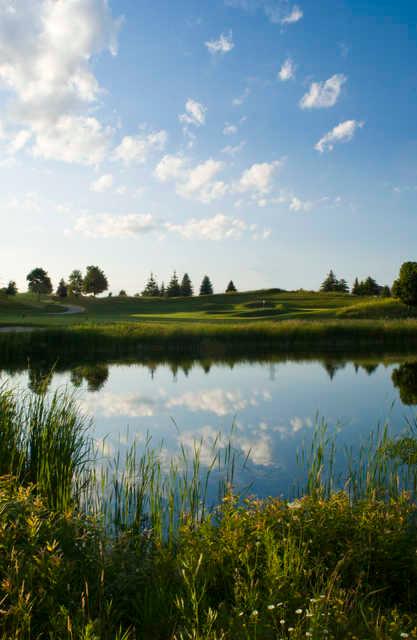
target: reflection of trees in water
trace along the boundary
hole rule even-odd
[[[80,387],[84,379],[87,383],[88,391],[93,392],[99,391],[103,388],[109,377],[109,367],[105,364],[95,364],[97,365],[81,366],[71,370],[71,383],[76,387]]]
[[[324,361],[323,366],[328,374],[332,381],[337,371],[344,369],[346,365],[346,362],[342,362]]]
[[[392,372],[392,381],[395,387],[399,390],[400,398],[403,404],[408,405],[417,405],[417,362],[410,363],[404,363]]]
[[[50,366],[46,365],[39,365],[35,367],[30,367],[28,371],[28,387],[33,393],[38,394],[42,394],[47,392],[49,388],[52,381],[54,371]]]

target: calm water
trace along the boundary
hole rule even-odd
[[[357,448],[378,425],[388,420],[396,433],[404,429],[406,419],[413,419],[417,403],[417,355],[414,362],[400,357],[380,363],[376,360],[330,361],[237,362],[232,365],[213,362],[187,364],[187,366],[130,364],[79,366],[68,371],[54,373],[50,389],[65,385],[75,388],[82,409],[94,419],[94,435],[109,456],[125,451],[135,439],[140,449],[149,433],[155,446],[164,441],[166,457],[177,452],[181,444],[191,450],[196,440],[204,439],[203,462],[211,461],[213,444],[220,433],[225,443],[233,428],[233,443],[242,460],[250,453],[250,462],[238,471],[237,479],[240,486],[251,485],[251,492],[260,496],[289,494],[304,474],[296,460],[296,452],[311,439],[318,414],[333,429],[339,429],[338,440],[343,444]],[[40,375],[36,371],[13,373],[2,371],[0,380],[35,388]]]

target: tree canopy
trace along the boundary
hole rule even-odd
[[[68,282],[68,289],[71,294],[77,297],[82,294],[83,286],[83,277],[81,271],[76,269],[77,270],[73,270],[69,277]]]
[[[227,286],[225,293],[237,292],[237,289],[232,279]]]
[[[68,293],[68,288],[64,280],[65,279],[61,279],[59,283],[57,288],[56,295],[61,298],[63,298],[67,297]]]
[[[333,271],[331,269],[325,279],[321,285],[320,290],[323,292],[333,292],[348,293],[349,289],[348,285],[345,279],[338,279]]]
[[[158,285],[153,273],[151,271],[150,277],[149,277],[144,289],[142,292],[142,296],[147,297],[156,297],[160,295],[160,291],[158,287]]]
[[[28,285],[29,291],[38,295],[39,298],[41,294],[51,294],[53,289],[51,280],[46,271],[42,268],[39,267],[34,269],[27,275],[26,280],[28,281]]]
[[[88,294],[92,293],[95,296],[107,290],[108,288],[108,281],[103,271],[97,266],[87,266],[86,274],[83,280],[83,291]]]
[[[210,279],[207,275],[205,275],[202,281],[199,294],[200,296],[205,295],[209,295],[213,294],[213,286]]]
[[[169,297],[176,297],[181,296],[181,288],[176,271],[174,271],[170,281],[166,290],[166,295]]]
[[[188,274],[189,273],[185,273],[182,279],[181,285],[180,286],[181,292],[181,296],[187,297],[191,297],[193,294],[193,288],[191,280]]]
[[[413,262],[409,261],[402,264],[398,279],[393,283],[392,292],[395,297],[397,297],[408,306],[417,306],[417,262]]]

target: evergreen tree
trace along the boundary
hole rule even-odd
[[[15,296],[18,292],[17,286],[15,281],[9,281],[8,285],[7,286],[4,290],[5,294],[9,296]]]
[[[352,288],[352,294],[355,295],[360,295],[360,286],[359,282],[358,277],[356,277]]]
[[[68,294],[68,288],[64,280],[65,279],[61,279],[59,283],[56,291],[56,295],[61,298],[66,298]]]
[[[368,277],[363,284],[363,291],[364,291],[363,295],[379,295],[380,292],[380,288],[376,281],[372,277],[368,276]]]
[[[205,275],[202,281],[199,294],[200,296],[213,294],[213,287],[209,277]]]
[[[88,294],[91,293],[95,296],[107,290],[108,288],[108,281],[103,271],[97,266],[92,266],[87,266],[86,274],[83,280],[83,291]]]
[[[386,285],[382,287],[381,292],[381,297],[387,298],[391,297],[391,291],[389,286],[387,285]]]
[[[227,286],[226,290],[226,294],[227,293],[237,292],[237,290],[233,282],[233,280],[231,280]]]
[[[26,279],[28,282],[28,287],[30,292],[38,294],[38,299],[40,299],[41,294],[51,294],[53,289],[51,281],[47,273],[44,269],[40,268],[35,268],[27,275]]]
[[[82,293],[83,285],[83,278],[82,274],[80,270],[73,270],[69,277],[68,282],[68,287],[69,293],[77,297]]]
[[[163,280],[162,282],[159,291],[160,298],[161,297],[166,297],[166,290],[165,285]]]
[[[349,293],[349,288],[348,284],[345,279],[341,278],[343,279],[338,280],[337,283],[337,291],[341,292],[342,293]]]
[[[177,297],[181,296],[181,287],[179,283],[176,271],[174,271],[173,275],[169,283],[166,291],[166,295],[169,297]]]
[[[121,290],[120,291],[118,295],[120,297],[127,297],[127,294],[125,290],[123,289]]]
[[[333,292],[337,290],[337,286],[338,282],[333,270],[330,270],[327,276],[323,282],[320,288],[321,292]]]
[[[180,285],[181,291],[181,296],[187,297],[191,297],[193,294],[193,288],[191,280],[188,274],[186,273],[185,273],[182,279],[181,286]]]
[[[155,278],[152,271],[148,280],[142,293],[142,296],[147,297],[156,297],[160,294],[156,279]]]

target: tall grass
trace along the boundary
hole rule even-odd
[[[417,449],[414,424],[402,438],[393,441],[384,426],[356,454],[345,452],[348,463],[343,477],[335,472],[339,450],[324,422],[319,423],[311,447],[299,456],[308,473],[305,491],[296,501],[244,499],[233,494],[233,480],[236,461],[232,444],[222,448],[217,440],[213,445],[213,456],[208,460],[203,441],[196,442],[191,456],[183,447],[173,461],[148,438],[142,454],[133,445],[124,461],[117,457],[109,468],[93,450],[87,434],[88,422],[80,416],[74,399],[63,391],[35,396],[6,388],[0,389],[0,582],[0,639],[5,640],[57,639],[110,640],[243,640],[375,638],[379,640],[417,637],[416,483]],[[219,479],[219,501],[212,509],[207,495],[210,481]]]

